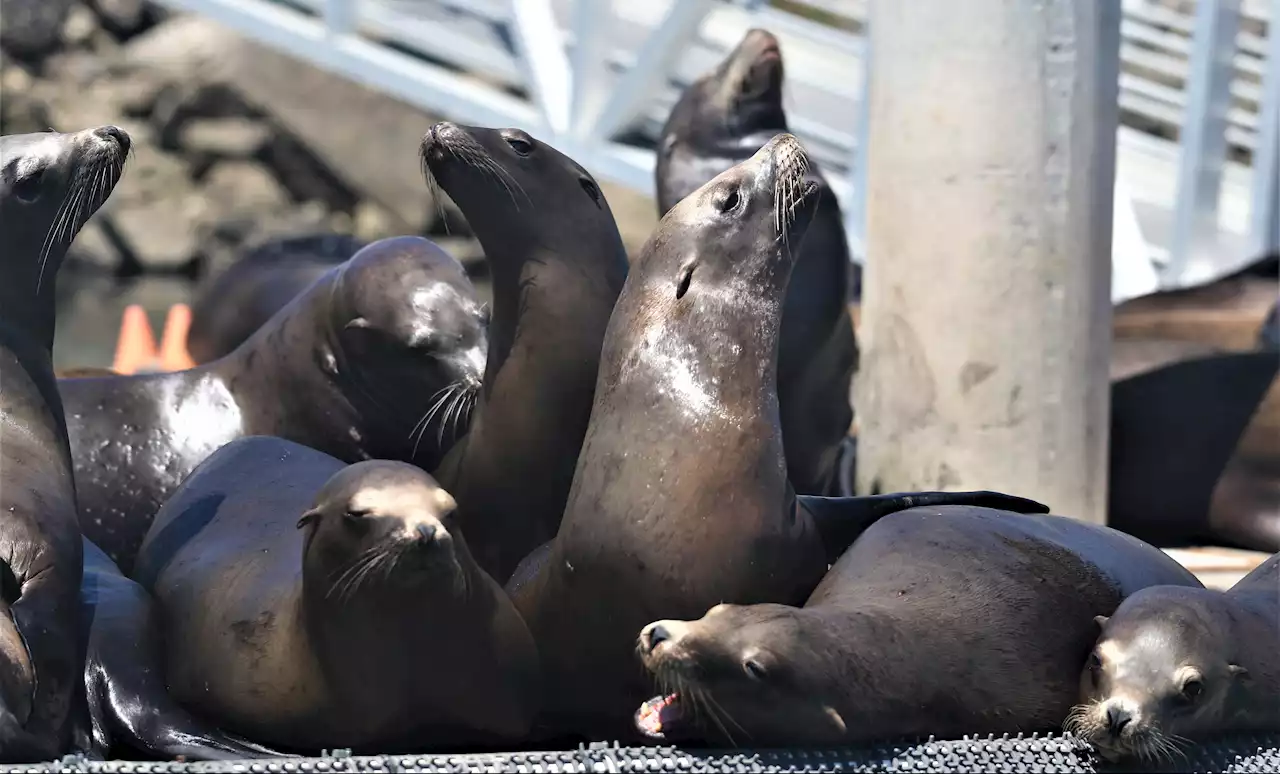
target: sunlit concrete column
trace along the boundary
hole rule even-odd
[[[1116,134],[1120,3],[1084,0],[872,0],[869,144],[867,184],[867,262],[860,338],[863,350],[855,394],[860,427],[858,490],[995,489],[1039,499],[1063,515],[1104,522],[1108,465],[1111,236]]]

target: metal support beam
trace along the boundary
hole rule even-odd
[[[512,0],[513,30],[517,46],[530,72],[530,84],[535,104],[540,106],[544,121],[555,136],[567,133],[570,123],[572,77],[570,66],[563,40],[563,34],[555,18],[551,0]],[[555,137],[545,139],[555,143]]]
[[[356,17],[355,6],[355,0],[325,0],[324,17],[328,31],[332,36],[347,34],[355,28]]]
[[[1219,200],[1227,147],[1226,135],[1231,98],[1230,86],[1234,75],[1234,61],[1240,18],[1240,0],[1198,0],[1187,86],[1187,105],[1181,128],[1179,165],[1170,260],[1162,273],[1164,283],[1185,283],[1189,274],[1212,276],[1219,228]]]
[[[1105,521],[1108,461],[1111,239],[1116,141],[1120,4],[1087,0],[910,0],[871,0],[872,78],[866,202],[868,253],[861,326],[862,362],[855,389],[860,419],[858,489],[883,491],[995,489],[1039,499],[1059,513],[1095,522]]]
[[[1272,0],[1270,12],[1266,67],[1263,83],[1259,120],[1258,143],[1253,161],[1253,176],[1251,198],[1251,230],[1258,255],[1280,252],[1280,0]]]
[[[592,135],[602,140],[609,140],[636,120],[649,103],[657,86],[668,77],[670,66],[676,53],[697,31],[713,0],[671,0],[665,15],[645,41],[633,66],[615,87],[600,114],[592,119]]]
[[[602,110],[607,99],[608,51],[605,33],[613,19],[613,0],[572,0],[569,22],[573,40],[571,63],[573,75],[570,132],[580,141],[589,139],[593,123]]]

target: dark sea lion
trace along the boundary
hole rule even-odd
[[[836,473],[841,445],[851,426],[850,383],[858,361],[858,352],[847,301],[860,296],[860,268],[851,263],[840,205],[821,172],[811,162],[805,179],[822,191],[812,222],[803,238],[790,242],[797,252],[784,309],[778,360],[778,396],[788,475],[799,493],[838,494]],[[775,135],[789,131],[783,101],[784,66],[777,39],[763,29],[751,29],[718,68],[692,84],[674,106],[662,130],[655,173],[660,215],[727,168],[751,157]]]
[[[501,587],[477,566],[453,520],[454,499],[421,469],[406,463],[373,460],[352,465],[283,439],[250,436],[222,447],[198,467],[160,510],[139,555],[137,579],[154,593],[163,631],[166,681],[175,699],[229,731],[263,744],[303,752],[339,747],[381,753],[523,738],[536,710],[537,657],[532,638]]]
[[[1272,306],[1259,331],[1257,343],[1258,348],[1273,351],[1280,350],[1280,299]]]
[[[802,601],[825,573],[832,548],[823,541],[842,532],[825,530],[812,511],[865,520],[908,505],[903,501],[844,506],[828,500],[798,508],[784,466],[774,379],[779,326],[792,254],[780,238],[801,239],[815,209],[817,188],[804,182],[804,151],[794,137],[782,134],[751,158],[713,180],[666,215],[635,262],[607,329],[591,418],[561,529],[542,560],[532,556],[508,587],[538,642],[547,688],[544,733],[631,734],[629,718],[648,688],[634,661],[634,632],[650,619],[677,614],[697,615],[718,601]],[[781,223],[775,219],[775,201],[795,203]]]
[[[478,388],[486,357],[485,312],[459,262],[432,242],[418,237],[397,237],[376,242],[325,274],[228,357],[187,371],[112,378],[66,380],[60,383],[74,455],[82,530],[127,573],[153,516],[174,489],[205,457],[230,440],[248,435],[277,435],[351,462],[376,458],[410,460],[427,469],[434,467],[457,435],[456,427]]]
[[[1175,756],[1183,744],[1215,734],[1234,732],[1280,733],[1280,555],[1273,555],[1225,592],[1169,585],[1144,589],[1126,599],[1110,617],[1098,616],[1103,631],[1079,680],[1081,702],[1064,726],[1092,742],[1107,759],[1135,757],[1151,762]]]
[[[227,269],[202,287],[192,304],[192,318],[187,340],[187,350],[195,363],[207,363],[230,354],[276,313],[330,269],[354,256],[366,243],[349,235],[333,234],[310,234],[269,240],[247,251]]]
[[[233,760],[273,756],[279,753],[236,738],[202,722],[173,700],[166,688],[159,649],[156,642],[157,624],[150,595],[138,584],[124,577],[109,557],[90,541],[85,540],[81,603],[87,638],[84,678],[92,730],[92,752],[97,758],[117,757],[132,751],[164,760],[182,756],[187,760]]]
[[[428,183],[442,187],[459,207],[482,246],[491,273],[494,300],[485,380],[468,433],[435,475],[459,502],[459,517],[479,564],[502,583],[523,558],[557,533],[590,413],[604,331],[628,271],[625,249],[609,205],[589,172],[554,148],[516,129],[496,130],[439,123],[422,140],[421,154]]]
[[[1144,587],[1162,584],[1201,587],[1193,575],[1161,551],[1118,531],[1060,516],[1026,515],[965,506],[908,509],[872,524],[832,568],[802,607],[782,605],[716,605],[698,620],[657,620],[640,630],[636,647],[644,664],[670,694],[645,703],[636,715],[637,726],[648,735],[671,739],[740,740],[759,746],[854,744],[913,737],[1057,730],[1078,698],[1078,673],[1096,639],[1095,616],[1113,613],[1125,597]]]
[[[1273,352],[1203,353],[1204,346],[1189,342],[1152,342],[1116,341],[1112,382],[1108,508],[1109,525],[1158,546],[1178,546],[1198,541],[1227,539],[1251,547],[1267,540],[1268,522],[1274,535],[1276,519],[1246,497],[1232,496],[1233,489],[1217,494],[1222,477],[1246,429],[1280,369],[1280,360]],[[1191,357],[1176,360],[1179,350]]]
[[[81,576],[81,543],[76,521],[77,502],[63,411],[52,362],[55,327],[55,283],[68,247],[88,218],[106,201],[122,174],[131,143],[127,133],[112,125],[76,132],[0,136],[0,594],[5,602],[4,645],[0,656],[0,763],[54,758],[70,741],[71,706],[79,678],[77,597]]]

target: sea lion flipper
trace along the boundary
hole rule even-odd
[[[1033,500],[994,491],[980,490],[964,492],[921,492],[899,493],[869,496],[829,497],[796,495],[796,506],[810,515],[820,536],[829,564],[834,564],[849,546],[869,527],[884,516],[914,507],[948,505],[962,505],[991,508],[1025,514],[1043,514],[1051,511],[1048,506]]]
[[[84,540],[85,561],[82,600],[90,627],[84,675],[94,747],[106,750],[121,743],[164,759],[182,756],[189,760],[230,760],[276,756],[277,752],[239,739],[199,721],[171,698],[164,681],[156,635],[156,625],[150,595],[137,583],[123,576],[116,565],[96,545]]]

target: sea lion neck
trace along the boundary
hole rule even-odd
[[[291,439],[339,458],[353,461],[374,457],[373,440],[354,398],[350,374],[357,369],[346,358],[338,339],[335,305],[339,271],[334,270],[318,280],[229,355],[203,367],[221,376],[241,406],[261,407],[257,414],[245,418],[245,431],[249,434],[281,434],[287,428]],[[286,357],[310,362],[261,364],[258,360],[277,352],[286,352]],[[305,396],[305,400],[281,400],[281,396]]]
[[[41,349],[48,357],[52,357],[56,326],[55,282],[45,280],[38,291],[35,271],[14,272],[11,268],[9,273],[18,275],[9,281],[0,293],[0,306],[4,309],[5,323],[4,342],[9,345],[18,332],[22,331],[21,338]],[[7,261],[12,256],[4,256]]]

